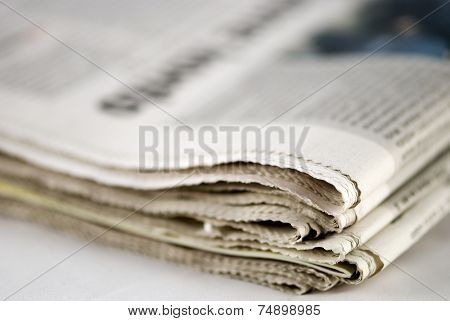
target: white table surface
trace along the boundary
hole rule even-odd
[[[12,300],[443,300],[434,291],[446,298],[450,299],[450,217],[447,217],[427,235],[395,262],[398,267],[391,266],[377,276],[358,286],[343,286],[326,293],[315,293],[302,296],[293,296],[253,284],[198,272],[186,267],[180,266],[95,243],[90,245],[10,298]],[[4,298],[84,244],[81,240],[75,238],[49,228],[0,216],[0,297]]]

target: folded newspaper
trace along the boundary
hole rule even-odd
[[[134,5],[116,1],[39,3],[19,1],[0,10],[0,103],[0,186],[1,214],[50,225],[92,241],[99,241],[187,265],[209,272],[229,276],[299,294],[315,290],[325,291],[341,283],[357,284],[380,272],[450,212],[450,69],[448,61],[423,56],[344,54],[336,56],[309,54],[304,49],[311,35],[329,24],[339,24],[345,14],[358,9],[359,1],[232,1],[196,0],[188,3],[172,1],[147,1]]]

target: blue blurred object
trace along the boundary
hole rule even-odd
[[[450,5],[444,5],[448,0],[381,0],[369,2],[359,13],[355,23],[346,29],[328,30],[318,34],[313,40],[312,44],[316,52],[324,54],[337,54],[342,53],[379,50],[384,53],[397,53],[422,54],[442,58],[447,57],[450,46]],[[429,14],[441,6],[443,7],[430,15]],[[406,30],[410,30],[398,37],[397,36]],[[397,38],[390,42],[395,36]]]
[[[397,38],[387,45],[385,45],[393,36],[381,36],[370,39],[363,48],[367,51],[373,51],[382,48],[378,51],[389,53],[399,53],[422,54],[441,58],[446,56],[447,48],[445,41],[442,39],[437,37],[421,35],[411,35]]]

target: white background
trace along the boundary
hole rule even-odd
[[[12,297],[11,300],[443,300],[427,286],[446,298],[450,298],[450,217],[447,217],[412,248],[394,263],[399,267],[391,266],[377,276],[358,286],[342,286],[326,293],[315,293],[302,296],[293,296],[260,286],[240,281],[202,273],[180,266],[95,243],[90,245]],[[4,298],[84,244],[81,240],[75,238],[49,228],[0,216],[0,297]],[[414,279],[420,280],[425,286]]]

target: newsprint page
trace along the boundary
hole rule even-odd
[[[450,139],[450,1],[438,0],[242,0],[138,0],[132,1],[0,0],[0,298],[0,320],[57,320],[63,319],[158,320],[233,320],[346,319],[363,315],[366,319],[444,316],[450,307],[446,302],[450,297]]]

